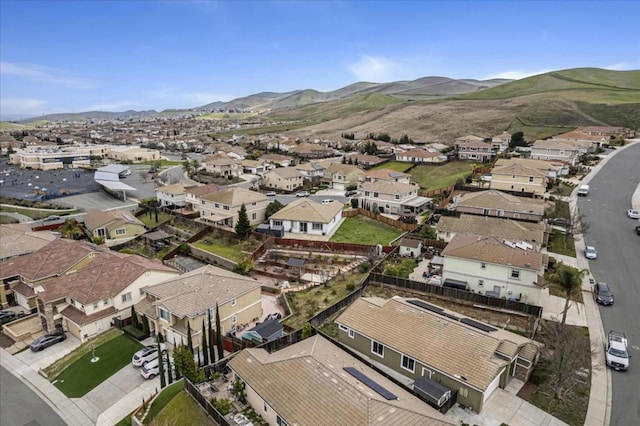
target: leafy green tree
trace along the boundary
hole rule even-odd
[[[232,405],[230,400],[223,398],[219,399],[213,398],[211,401],[212,405],[215,407],[218,412],[224,416],[231,412]]]
[[[305,323],[302,328],[301,337],[302,339],[306,339],[312,336],[313,336],[314,332],[313,328],[309,323]]]
[[[221,330],[221,325],[219,309],[217,302],[216,305],[216,315],[215,319],[216,323],[216,341],[218,356],[218,360],[220,360],[224,358],[224,352],[222,335]]]
[[[204,362],[204,366],[209,365],[209,350],[207,340],[207,328],[206,328],[204,319],[203,318],[202,329],[202,339],[201,346],[203,354]]]
[[[78,239],[84,235],[83,231],[75,219],[70,218],[65,220],[64,224],[58,228],[58,230],[64,238],[71,239]]]
[[[423,224],[419,232],[420,237],[434,240],[437,239],[437,233],[435,229],[428,224],[426,223],[424,224]]]
[[[241,206],[238,216],[238,220],[236,224],[235,229],[236,234],[242,238],[246,237],[251,231],[251,227],[246,208],[244,202]]]
[[[165,387],[166,385],[165,373],[164,368],[164,355],[162,351],[160,336],[160,333],[157,333],[156,338],[157,347],[158,355],[158,361],[159,373],[161,384],[161,389]]]
[[[187,345],[193,356],[193,347],[192,334],[190,324],[190,322],[187,322],[188,327],[187,328]]]
[[[174,349],[173,355],[175,367],[180,373],[182,375],[193,382],[201,382],[204,378],[204,374],[197,367],[192,353],[187,346],[181,345]]]
[[[550,282],[559,286],[565,294],[566,299],[561,324],[565,324],[568,311],[571,301],[574,300],[581,290],[582,277],[589,271],[585,269],[581,270],[560,263],[556,268],[555,273],[548,277]]]
[[[269,204],[266,209],[265,214],[265,218],[267,219],[280,210],[285,206],[280,202],[277,200],[275,200]]]
[[[511,135],[511,139],[509,145],[509,147],[513,149],[513,148],[521,146],[527,146],[527,144],[525,140],[524,139],[524,133],[521,131],[517,131],[519,132],[516,132]]]
[[[232,384],[232,388],[231,392],[235,399],[240,402],[242,403],[246,403],[246,397],[244,392],[245,388],[245,384],[242,380],[238,379],[236,379]]]

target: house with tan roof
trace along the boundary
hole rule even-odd
[[[467,214],[463,214],[459,217],[451,216],[442,216],[436,226],[438,239],[448,242],[454,237],[459,234],[474,234],[484,236],[493,236],[511,241],[524,241],[530,243],[535,247],[539,247],[547,243],[548,236],[547,227],[544,222],[528,222],[488,216],[482,216]]]
[[[147,259],[137,255],[124,254],[111,251],[106,251],[95,255],[91,261],[76,271],[46,280],[35,287],[38,310],[43,328],[46,332],[51,332],[60,326],[82,341],[108,330],[113,326],[114,319],[123,320],[130,317],[132,305],[141,300],[143,288],[153,285],[175,276],[179,275],[179,271],[164,265],[160,261]]]
[[[382,168],[378,169],[367,170],[360,178],[360,182],[373,182],[381,180],[388,181],[393,181],[401,183],[410,184],[411,182],[411,175],[407,173],[399,172],[391,169]]]
[[[111,147],[107,153],[107,157],[118,161],[136,163],[147,161],[151,161],[160,160],[161,156],[160,151],[153,149],[143,148],[139,146],[132,146],[125,145],[121,146],[117,146]]]
[[[510,157],[512,158],[500,158],[495,163],[495,167],[504,167],[512,165],[520,165],[537,170],[545,174],[548,178],[553,179],[569,174],[569,168],[568,164],[562,161],[546,160],[541,160],[526,158]]]
[[[547,261],[547,257],[540,252],[539,248],[523,241],[512,241],[492,236],[484,236],[469,234],[456,234],[441,253],[444,258],[443,271],[443,285],[448,287],[448,282],[455,286],[461,283],[469,290],[494,297],[504,297],[535,305],[539,304],[540,294],[545,282],[543,276]]]
[[[580,149],[562,141],[550,139],[551,140],[537,140],[531,147],[531,159],[563,161],[574,167],[578,163],[580,155]]]
[[[419,186],[414,183],[402,183],[398,181],[384,180],[379,180],[371,182],[361,182],[358,188],[360,192],[359,198],[360,202],[359,206],[368,210],[377,209],[380,213],[400,215],[417,215],[426,210],[431,202],[430,198],[423,197],[418,195]]]
[[[491,139],[491,145],[493,150],[497,152],[504,152],[508,150],[511,139],[511,134],[505,131],[499,135],[493,136]]]
[[[4,286],[12,289],[15,297],[15,302],[23,308],[27,310],[35,311],[36,307],[35,298],[36,294],[35,287],[41,282],[47,279],[73,272],[85,265],[98,253],[106,249],[87,242],[58,238],[45,246],[29,254],[11,258],[0,264],[0,277]]]
[[[241,162],[243,169],[243,173],[247,174],[261,175],[276,167],[269,162],[261,160],[254,160],[245,159]]]
[[[267,196],[259,192],[240,187],[234,187],[227,189],[213,192],[208,195],[199,197],[200,203],[194,204],[194,209],[201,214],[198,220],[208,223],[214,223],[221,226],[234,227],[237,222],[240,209],[244,203],[249,220],[252,225],[262,223],[265,219],[265,215],[266,209],[270,202]]]
[[[186,194],[185,185],[182,183],[176,183],[155,188],[156,198],[158,205],[163,206],[170,206],[183,207],[187,205],[186,198]]]
[[[292,192],[302,187],[303,185],[303,174],[296,168],[289,167],[285,168],[276,168],[263,175],[263,185],[267,188],[285,192]]]
[[[111,210],[107,211],[93,211],[87,212],[84,216],[85,229],[94,237],[99,238],[103,238],[106,240],[116,240],[128,238],[133,238],[146,232],[145,225],[130,212],[122,210]]]
[[[494,167],[491,171],[489,185],[490,189],[514,192],[531,193],[537,196],[543,196],[547,190],[547,187],[549,182],[547,174],[533,168],[530,168],[521,164],[510,164],[512,165]]]
[[[304,181],[308,181],[317,182],[324,176],[324,170],[331,164],[324,164],[318,161],[311,161],[309,162],[301,163],[293,167],[298,170],[303,177]]]
[[[355,165],[365,168],[370,168],[382,163],[386,160],[375,155],[362,154],[358,153],[352,153],[346,155],[346,162],[351,161]]]
[[[325,158],[333,156],[335,152],[334,148],[330,148],[319,144],[315,144],[305,142],[297,144],[289,149],[289,153],[290,153],[302,159],[314,159]]]
[[[481,412],[485,403],[497,388],[506,388],[513,376],[526,381],[533,370],[539,355],[538,343],[517,334],[491,326],[418,299],[408,299],[395,296],[391,299],[371,298],[360,298],[348,307],[335,321],[338,325],[338,341],[369,361],[380,364],[407,378],[415,391],[438,403],[438,396],[447,393],[453,401]]]
[[[456,139],[455,146],[457,153],[459,159],[480,162],[488,162],[492,160],[495,155],[491,144],[485,142],[480,138],[476,139],[472,139],[468,136],[466,140],[462,140]]]
[[[228,364],[235,377],[244,383],[247,402],[262,418],[268,425],[315,425],[319,426],[348,425],[399,425],[454,426],[454,422],[410,393],[405,389],[379,373],[322,336],[316,335],[272,353],[260,348],[248,348],[237,354]]]
[[[611,137],[615,138],[620,136],[626,138],[635,138],[636,134],[635,131],[629,128],[612,126],[588,126],[584,127],[581,127],[575,130],[583,133],[591,135]]]
[[[12,258],[29,254],[44,247],[57,238],[53,233],[46,231],[32,231],[30,226],[23,224],[4,224],[0,226],[0,269],[5,264],[1,263]],[[16,303],[13,287],[19,283],[19,280],[13,279],[4,283],[4,285],[0,284],[0,309],[3,309]]]
[[[219,308],[221,331],[223,335],[240,330],[242,324],[250,323],[256,318],[262,318],[261,291],[261,283],[255,280],[212,265],[207,265],[181,275],[173,277],[143,289],[143,298],[136,304],[134,309],[138,315],[147,317],[152,334],[161,333],[168,344],[181,343],[186,344],[189,326],[191,328],[194,348],[202,348],[202,324],[208,320],[207,314],[210,310],[212,322],[214,322],[216,304]]]
[[[223,186],[212,184],[206,185],[201,185],[185,187],[185,202],[187,207],[195,211],[197,205],[201,204],[201,198],[205,196],[210,195],[218,191],[227,189]]]
[[[228,155],[222,153],[209,156],[202,161],[202,166],[206,172],[212,173],[212,174],[230,178],[233,177],[238,177],[244,172],[241,164],[241,160],[229,157]]]
[[[428,150],[420,148],[415,148],[402,152],[396,153],[395,157],[396,161],[404,162],[419,163],[443,163],[447,161],[447,157],[440,152],[436,150]]]
[[[327,167],[324,171],[323,177],[320,179],[322,183],[333,189],[344,190],[348,187],[352,186],[356,186],[359,178],[365,172],[357,166],[349,164],[335,163]]]
[[[276,165],[283,167],[288,167],[294,164],[294,158],[292,157],[280,154],[274,154],[268,153],[270,154],[265,154],[260,157],[260,160],[268,162],[271,164]]]
[[[333,201],[326,204],[321,204],[313,201],[307,198],[303,198],[292,202],[268,218],[270,227],[282,226],[285,232],[316,235],[332,235],[339,225],[341,221],[342,215],[343,204],[337,201]]]
[[[461,196],[456,203],[456,212],[485,216],[490,216],[537,222],[543,221],[544,213],[544,200],[539,199],[519,197],[496,190],[486,190],[488,191],[473,192],[467,193]]]

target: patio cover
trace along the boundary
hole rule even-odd
[[[437,382],[423,376],[416,379],[414,383],[414,389],[420,394],[424,396],[433,403],[440,407],[451,397],[451,390]]]

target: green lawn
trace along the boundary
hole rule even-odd
[[[340,227],[329,241],[335,242],[339,242],[359,244],[374,245],[380,244],[387,245],[393,240],[402,234],[402,231],[386,224],[378,222],[374,220],[358,216],[346,218]]]
[[[208,235],[198,241],[193,243],[192,244],[196,247],[223,257],[237,263],[242,261],[259,246],[260,243],[256,241],[247,241],[229,240],[220,238],[216,238],[210,235]]]
[[[467,162],[459,162],[455,161],[440,166],[430,165],[418,165],[409,172],[412,176],[412,180],[419,184],[422,189],[428,191],[445,188],[455,184],[458,179],[463,179],[472,173],[472,164]]]
[[[157,426],[191,426],[208,425],[215,426],[216,424],[203,408],[185,390],[176,395],[156,417],[150,425]]]
[[[164,388],[152,403],[148,413],[144,420],[144,424],[149,424],[167,405],[172,399],[184,389],[184,382],[185,381],[181,380],[170,385]]]
[[[59,375],[55,378],[54,385],[60,389],[65,395],[71,398],[81,397],[87,393],[129,363],[134,353],[143,346],[139,343],[124,335],[121,335],[100,345],[95,348],[95,355],[100,358],[98,362],[91,363],[92,355],[90,352],[85,354],[70,365]]]
[[[576,256],[574,239],[571,235],[567,236],[561,231],[554,229],[552,229],[549,237],[548,248],[547,248],[549,252],[557,253],[563,255],[574,257]]]
[[[390,162],[379,165],[372,168],[371,170],[382,169],[389,169],[400,172],[406,172],[412,165],[412,163],[392,161],[390,161]]]
[[[158,220],[157,222],[155,214],[152,210],[150,214],[143,214],[137,218],[144,223],[145,226],[150,229],[156,226],[160,223],[163,223],[173,218],[170,214],[163,212],[158,212]]]

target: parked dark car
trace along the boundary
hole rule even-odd
[[[640,235],[640,226],[636,226],[635,229],[637,234]]]
[[[63,332],[57,332],[48,334],[34,340],[30,345],[30,349],[35,352],[36,351],[41,351],[47,347],[48,347],[63,341],[66,339],[66,334]]]
[[[603,282],[598,282],[594,287],[594,293],[597,303],[604,305],[612,305],[614,301],[614,297],[607,284]]]
[[[570,225],[570,220],[566,218],[557,217],[555,218],[549,218],[548,220],[548,224],[557,226],[566,227]]]
[[[356,190],[349,190],[345,192],[345,196],[348,197],[352,197],[358,194],[358,191]]]
[[[4,324],[12,321],[24,315],[22,312],[17,312],[6,310],[2,310],[4,311],[0,311],[0,324]]]

